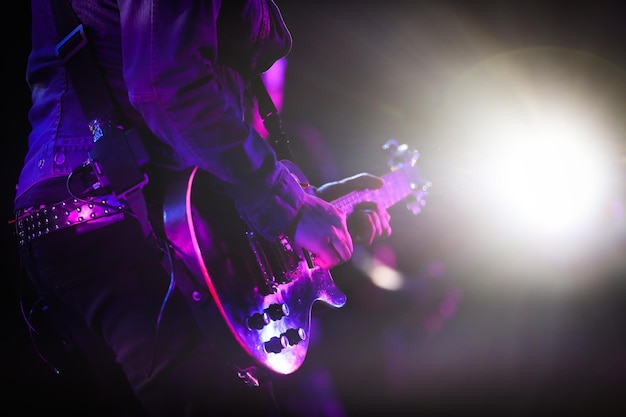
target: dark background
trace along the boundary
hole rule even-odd
[[[459,168],[457,154],[471,154],[472,141],[461,136],[453,138],[438,135],[447,91],[466,71],[484,61],[519,49],[581,51],[593,57],[588,76],[599,94],[617,95],[625,89],[626,41],[621,2],[461,1],[316,2],[315,0],[278,1],[295,40],[288,62],[283,119],[286,131],[293,139],[299,164],[315,184],[366,170],[378,174],[387,172],[381,145],[392,137],[421,150],[421,172],[434,184],[423,212],[417,218],[399,206],[392,208],[394,236],[371,250],[358,249],[357,256],[388,254],[408,282],[401,291],[387,291],[372,284],[356,263],[338,267],[332,275],[348,297],[348,305],[337,311],[316,308],[314,340],[304,367],[292,378],[290,396],[301,386],[302,415],[306,415],[306,399],[328,387],[327,403],[337,400],[346,415],[393,415],[405,410],[413,415],[626,415],[626,287],[624,283],[623,220],[610,226],[616,236],[603,240],[604,245],[553,265],[537,254],[555,249],[538,240],[533,251],[493,229],[480,216],[482,196],[468,192],[466,175],[472,161]],[[89,389],[54,375],[33,348],[20,312],[20,297],[32,303],[32,295],[21,279],[11,221],[14,185],[26,147],[28,96],[24,75],[28,44],[28,5],[21,1],[11,17],[19,26],[8,37],[4,80],[11,93],[5,94],[7,160],[4,165],[5,279],[2,349],[3,402],[8,409],[20,408],[26,414],[53,410],[72,411],[89,409]],[[593,69],[611,67],[611,79],[593,73]],[[619,130],[614,146],[623,150],[624,130]],[[616,124],[620,126],[625,107],[616,107]]]

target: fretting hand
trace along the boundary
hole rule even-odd
[[[390,236],[392,232],[390,224],[390,216],[386,209],[382,208],[376,202],[366,202],[358,204],[354,207],[352,212],[348,214],[347,223],[353,242],[359,244],[371,245],[376,240],[380,238],[386,238]],[[368,189],[372,190],[381,188],[384,184],[383,179],[368,173],[361,173],[342,180],[325,184],[321,186],[317,189],[317,195],[327,201],[331,201],[351,192],[355,191]]]
[[[356,205],[351,213],[346,213],[327,202],[335,199],[353,191],[368,189],[377,189],[383,186],[383,179],[366,173],[362,173],[336,182],[327,183],[315,190],[318,197],[306,195],[305,200],[295,224],[294,239],[297,244],[315,254],[314,263],[321,268],[329,269],[350,259],[352,255],[354,243],[371,245],[376,239],[388,237],[391,233],[390,217],[387,211],[373,202],[366,202]]]

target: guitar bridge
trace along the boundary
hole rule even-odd
[[[283,270],[282,276],[283,280],[281,283],[290,282],[297,278],[298,278],[300,270],[299,265],[302,260],[297,250],[293,246],[287,236],[281,235],[278,240],[278,245],[274,245],[275,249],[278,253],[276,253],[273,259],[275,260],[275,267]]]
[[[255,233],[247,231],[246,236],[249,244],[261,272],[262,280],[258,280],[257,285],[260,293],[264,295],[274,294],[277,290],[278,285],[287,283],[292,281],[299,276],[299,263],[303,260],[286,236],[281,236],[275,241],[269,241],[257,237]]]

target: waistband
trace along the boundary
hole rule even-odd
[[[115,200],[112,195],[104,195],[85,199],[71,198],[52,204],[20,209],[16,210],[16,231],[19,243],[23,245],[37,238],[58,230],[89,222],[129,210],[126,204]]]

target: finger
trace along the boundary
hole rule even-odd
[[[370,228],[369,221],[367,214],[367,210],[359,206],[348,218],[348,223],[350,232],[353,238],[353,242],[361,244],[367,243],[369,241],[371,232]]]
[[[374,227],[375,227],[376,234],[382,236],[389,235],[391,231],[390,221],[391,217],[389,213],[386,209],[382,208],[375,204],[372,209],[366,209]]]
[[[333,246],[328,246],[327,249],[321,250],[315,255],[313,261],[315,265],[323,269],[329,269],[343,262],[341,256]]]
[[[370,221],[371,231],[371,235],[370,239],[369,244],[372,244],[374,240],[380,237],[387,237],[389,230],[389,225],[386,219],[386,212],[370,211],[368,215]]]
[[[387,210],[377,211],[378,231],[378,235],[384,237],[389,237],[392,231],[390,223],[391,217]]]
[[[385,225],[384,229],[385,231],[384,235],[385,237],[389,237],[392,235],[393,231],[392,227],[391,226],[391,216],[386,210],[385,213],[385,220],[384,225]]]
[[[353,252],[352,240],[349,234],[345,233],[343,238],[338,236],[333,239],[332,243],[332,247],[338,257],[340,262],[344,262],[350,259]]]
[[[329,269],[337,265],[350,259],[353,252],[353,245],[351,236],[347,232],[343,232],[340,230],[335,230],[333,234],[328,235],[318,247],[314,253],[313,261],[315,265],[325,269]]]
[[[334,266],[332,260],[328,257],[318,253],[319,254],[315,254],[315,256],[313,260],[314,265],[320,268],[325,269],[329,269],[333,267]]]
[[[384,209],[380,210],[364,209],[362,204],[360,210],[354,214],[354,217],[352,223],[352,231],[354,234],[354,241],[360,244],[366,244],[371,245],[378,237],[387,237],[391,235],[390,216],[388,212]]]
[[[361,232],[360,236],[361,238],[361,242],[368,245],[371,245],[378,233],[378,228],[377,224],[376,213],[371,210],[363,210],[363,224],[361,227]]]

